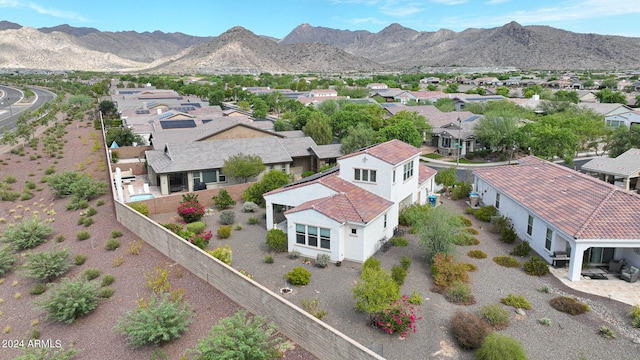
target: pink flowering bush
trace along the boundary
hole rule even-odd
[[[186,223],[191,223],[200,220],[203,216],[205,212],[205,208],[199,203],[198,199],[198,195],[193,194],[182,195],[183,199],[178,208],[178,213]]]
[[[399,333],[403,339],[411,328],[415,334],[416,328],[416,321],[422,319],[422,317],[416,314],[419,310],[414,305],[410,304],[407,296],[402,296],[401,298],[393,302],[384,310],[374,316],[374,325],[382,329],[390,334]]]

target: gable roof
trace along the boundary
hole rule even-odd
[[[637,217],[640,206],[640,196],[623,190],[612,185],[560,165],[537,158],[532,155],[519,160],[519,165],[487,168],[475,170],[474,175],[490,184],[503,194],[511,198],[525,208],[576,239],[627,239],[640,240],[640,222]]]
[[[582,169],[589,171],[616,175],[626,177],[636,174],[640,171],[640,149],[634,149],[629,150],[615,158],[606,158],[598,157],[594,158],[582,166]]]
[[[434,169],[424,164],[420,164],[419,167],[419,181],[418,179],[419,184],[423,184],[424,182],[428,180],[432,177],[436,175],[437,171]]]
[[[396,139],[392,139],[392,140],[372,146],[350,154],[337,158],[339,160],[363,154],[368,154],[388,163],[392,165],[395,165],[405,161],[417,155],[420,155],[422,151],[418,148]]]

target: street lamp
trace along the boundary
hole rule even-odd
[[[461,120],[458,116],[457,120],[459,127],[458,134],[458,138],[456,143],[457,149],[457,154],[456,165],[456,169],[459,165],[460,155],[462,146],[461,143]]]

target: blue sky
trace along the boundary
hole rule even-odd
[[[436,31],[443,28],[458,32],[468,28],[494,28],[514,20],[523,25],[546,25],[575,32],[640,37],[640,28],[637,24],[640,17],[640,0],[384,0],[157,0],[116,0],[98,1],[76,0],[0,0],[0,19],[38,28],[67,24],[78,27],[92,27],[104,31],[149,31],[180,32],[192,35],[207,36],[217,36],[234,26],[241,26],[257,34],[282,38],[297,26],[304,23],[338,29],[379,31],[394,22],[419,31]]]

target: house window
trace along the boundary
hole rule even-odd
[[[496,193],[495,205],[496,209],[499,209],[500,203],[500,193]]]
[[[545,244],[545,248],[546,250],[551,251],[551,247],[552,241],[553,232],[551,229],[547,228],[546,233]]]
[[[532,235],[533,225],[533,217],[530,215],[528,215],[527,235],[531,236]]]
[[[403,178],[405,181],[413,176],[413,161],[410,162],[404,165]]]
[[[194,183],[198,183],[201,182],[201,173],[199,171],[196,171],[192,172],[192,174]]]
[[[445,137],[443,137],[442,140],[442,146],[443,148],[447,148],[451,147],[451,138]]]
[[[396,172],[394,169],[392,172],[392,183],[395,183],[396,181]]]
[[[227,175],[223,174],[222,170],[219,170],[218,175],[218,181],[221,182],[226,182],[226,176]]]
[[[318,247],[324,249],[330,249],[330,229],[322,228],[300,224],[296,224],[296,243],[302,245],[313,247]]]
[[[387,214],[384,214],[383,224],[383,228],[386,229],[387,227]]]
[[[351,228],[351,233],[352,235],[356,235],[357,233],[357,229],[355,228]]]
[[[359,169],[358,168],[354,169],[354,179],[357,181],[369,182],[374,183],[376,182],[376,170],[363,169]]]
[[[281,170],[283,173],[287,173],[286,163],[285,165],[284,162],[281,166]]]
[[[192,172],[194,181],[194,183],[200,182],[207,183],[226,182],[226,177],[221,170],[209,170],[205,171],[196,171]]]

